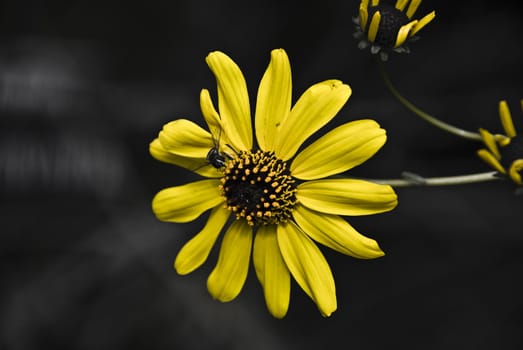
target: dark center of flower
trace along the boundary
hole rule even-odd
[[[236,157],[228,162],[221,180],[222,184],[221,188],[223,194],[226,198],[226,204],[228,209],[235,213],[237,219],[244,218],[250,226],[276,224],[287,221],[290,217],[293,208],[296,203],[296,180],[291,176],[286,163],[276,157],[274,152],[265,152],[258,150],[256,151],[240,151]]]
[[[396,42],[398,33],[401,27],[409,22],[409,19],[405,13],[388,4],[381,4],[377,6],[370,7],[368,11],[368,17],[370,22],[375,12],[379,11],[381,16],[377,34],[374,43],[384,48],[393,48]]]
[[[519,159],[523,159],[523,133],[522,135],[518,135],[512,138],[510,142],[507,146],[500,148],[501,156],[501,162],[504,168],[508,169],[513,162]]]

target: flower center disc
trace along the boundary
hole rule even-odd
[[[255,151],[240,151],[236,157],[228,162],[221,180],[222,193],[226,198],[226,204],[228,209],[235,213],[237,219],[244,218],[250,226],[276,224],[287,221],[290,217],[293,208],[297,201],[295,179],[291,176],[286,163],[276,157],[274,152],[265,152],[259,150]]]
[[[375,12],[379,11],[382,19],[380,20],[377,34],[374,43],[386,48],[391,48],[395,45],[398,33],[401,27],[409,22],[409,19],[405,13],[388,4],[380,4],[382,5],[374,6],[369,8],[369,18],[372,18]]]

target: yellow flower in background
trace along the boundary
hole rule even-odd
[[[435,18],[435,11],[431,12],[419,20],[413,18],[422,0],[397,0],[394,7],[390,4],[382,3],[378,0],[362,0],[359,9],[359,16],[354,19],[356,26],[355,38],[360,40],[358,47],[364,49],[370,46],[370,50],[372,54],[379,54],[382,60],[386,61],[390,52],[392,51],[401,53],[410,51],[408,43],[417,39],[417,33]]]
[[[167,123],[150,146],[150,153],[156,159],[195,171],[208,179],[161,190],[153,199],[152,208],[158,220],[178,223],[191,222],[210,209],[210,214],[204,228],[182,248],[175,259],[174,267],[179,274],[185,275],[200,267],[206,260],[223,228],[227,227],[223,237],[217,263],[206,282],[211,296],[223,302],[231,301],[240,293],[247,276],[251,255],[257,277],[262,287],[268,309],[274,317],[281,318],[286,315],[290,300],[291,276],[315,303],[322,315],[329,316],[337,307],[334,277],[327,262],[316,242],[342,253],[361,259],[377,258],[384,254],[375,240],[362,236],[340,216],[377,214],[391,210],[398,204],[396,194],[390,186],[354,179],[325,179],[359,165],[374,155],[386,142],[386,133],[375,121],[366,119],[346,123],[323,135],[298,153],[299,149],[307,139],[332,119],[345,104],[351,93],[350,87],[337,80],[328,80],[315,84],[305,91],[291,109],[291,67],[285,50],[272,50],[270,63],[259,85],[255,110],[255,128],[256,148],[254,144],[249,98],[245,80],[238,66],[223,52],[211,52],[205,60],[217,79],[218,97],[218,111],[214,106],[208,91],[203,89],[200,95],[201,110],[211,134],[191,121],[182,119]]]
[[[493,134],[486,130],[481,128],[479,130],[484,143],[487,148],[479,150],[477,153],[484,161],[501,174],[508,175],[517,185],[523,185],[522,173],[523,169],[523,135],[518,135],[516,131],[508,105],[506,100],[499,101],[499,114],[502,126],[506,134]],[[521,107],[523,111],[523,100],[520,100]]]

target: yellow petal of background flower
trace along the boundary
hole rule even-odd
[[[207,288],[212,297],[220,301],[225,302],[233,300],[240,292],[246,279],[248,271],[252,244],[252,228],[243,221],[235,220],[231,225],[225,234],[221,246],[218,261],[216,266],[209,276],[207,282]]]
[[[368,20],[368,14],[367,5],[369,4],[364,4],[363,0],[361,4],[360,3],[359,14],[360,26],[362,31],[365,31],[366,29],[367,24]]]
[[[411,30],[417,23],[417,19],[402,26],[398,32],[395,44],[395,48],[399,47],[404,44],[408,37],[410,36]]]
[[[277,133],[274,146],[274,150],[277,156],[284,161],[291,158],[306,139],[327,123],[334,117],[347,101],[351,94],[351,90],[349,86],[337,80],[328,80],[312,86],[301,96],[292,109],[289,115],[280,128],[280,132]]]
[[[397,0],[395,6],[395,8],[399,10],[399,11],[403,11],[404,10],[406,6],[409,1],[410,0]]]
[[[375,240],[366,237],[357,232],[349,223],[339,216],[315,212],[301,205],[297,205],[293,211],[293,217],[300,228],[310,237],[317,242],[339,252],[356,258],[365,259],[371,259],[380,257],[385,254],[380,248]]]
[[[193,158],[205,158],[209,150],[214,146],[211,134],[193,122],[185,119],[178,119],[164,125],[162,130],[159,134],[159,139],[164,149],[174,154],[181,156]]]
[[[319,249],[313,241],[292,222],[277,225],[277,233],[278,243],[284,260],[293,277],[300,286],[305,292],[316,304],[323,316],[328,317],[336,310],[337,306],[335,286],[334,279],[328,263]]]
[[[486,149],[481,149],[477,151],[478,156],[486,162],[486,163],[499,172],[503,174],[506,174],[506,170],[504,168],[498,160],[491,152]]]
[[[515,137],[517,134],[514,126],[509,108],[507,102],[503,100],[499,102],[499,113],[501,122],[507,136],[511,138]]]
[[[286,53],[283,49],[276,49],[271,52],[271,60],[267,69],[259,85],[257,99],[255,117],[255,127],[258,144],[262,150],[269,151],[273,149],[274,139],[283,121],[289,113],[291,108],[292,88],[291,69],[288,57]]]
[[[413,17],[418,8],[422,1],[423,0],[411,0],[411,1],[407,10],[406,14],[409,19]]]
[[[353,216],[374,214],[392,210],[397,204],[397,197],[392,187],[388,185],[382,185],[363,180],[349,179],[333,179],[329,180],[322,180],[308,181],[299,185],[296,196],[299,202],[308,208],[324,213]]]
[[[516,184],[521,185],[523,184],[523,179],[521,175],[521,174],[523,170],[523,159],[518,159],[514,161],[513,161],[509,168],[509,175],[510,177]]]
[[[494,135],[493,135],[485,129],[481,128],[479,130],[481,136],[484,143],[490,151],[498,160],[501,159],[501,155],[498,148]]]
[[[218,108],[223,123],[227,128],[228,135],[235,143],[241,141],[240,149],[249,151],[252,147],[252,132],[250,108],[247,86],[243,74],[237,65],[228,56],[221,52],[216,51],[210,53],[206,58],[207,64],[216,77],[218,90]]]
[[[180,223],[189,222],[197,218],[204,212],[218,205],[224,201],[219,189],[220,180],[203,180],[179,186],[167,188],[162,190],[156,194],[152,201],[152,209],[158,219],[162,221],[175,222]]]
[[[380,128],[378,123],[372,120],[367,119],[347,123],[340,126],[329,132],[317,140],[298,154],[291,164],[291,172],[294,177],[304,180],[308,180],[322,178],[348,170],[362,163],[371,157],[382,147],[386,140],[386,134],[385,130]]]
[[[412,29],[409,35],[409,37],[412,37],[413,36],[429,23],[434,19],[436,15],[435,11],[432,11],[417,22]]]
[[[220,204],[212,210],[206,224],[202,230],[183,246],[177,255],[174,263],[174,267],[178,274],[183,275],[190,273],[202,265],[206,260],[217,238],[230,215],[231,212]]]
[[[199,158],[190,158],[176,155],[164,149],[160,142],[158,138],[157,138],[151,142],[149,146],[149,151],[152,156],[159,161],[179,166],[184,168],[195,172],[205,177],[212,178],[219,178],[223,176],[223,173],[218,170],[208,163],[205,159]]]
[[[381,15],[379,11],[376,11],[373,15],[369,26],[368,35],[367,34],[368,40],[372,43],[374,43],[379,28],[379,24],[381,20]]]
[[[290,298],[290,274],[281,254],[277,239],[276,230],[276,225],[260,226],[255,236],[253,251],[253,262],[258,279],[263,289],[267,307],[271,314],[277,318],[283,318],[286,314],[288,309]]]

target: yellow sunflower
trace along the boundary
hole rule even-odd
[[[259,86],[255,111],[255,135],[257,144],[254,148],[249,99],[245,80],[238,66],[223,52],[211,52],[205,60],[217,79],[219,113],[215,108],[207,90],[203,89],[200,95],[201,110],[211,132],[206,131],[193,122],[182,119],[167,123],[150,146],[150,153],[156,159],[192,170],[208,179],[162,190],[152,200],[152,209],[159,220],[178,223],[191,222],[210,209],[210,214],[204,228],[182,248],[175,259],[174,268],[181,275],[189,274],[205,262],[219,235],[232,216],[232,220],[223,237],[217,264],[207,279],[207,287],[213,298],[223,302],[231,301],[240,293],[247,276],[251,254],[257,277],[262,287],[268,309],[273,316],[281,318],[286,315],[290,300],[291,276],[315,303],[322,315],[329,316],[337,307],[334,279],[328,263],[315,242],[356,258],[369,259],[384,255],[376,241],[360,234],[341,217],[347,215],[367,215],[389,211],[397,205],[397,196],[391,186],[353,179],[324,179],[359,165],[377,152],[386,141],[386,132],[373,120],[358,120],[341,125],[319,138],[296,155],[305,140],[331,120],[345,104],[351,93],[350,87],[337,80],[326,80],[308,88],[291,109],[291,67],[285,50],[272,50],[270,63]],[[221,162],[213,161],[216,155]]]
[[[506,100],[499,101],[499,114],[502,126],[506,134],[493,134],[482,128],[479,129],[481,136],[487,149],[482,149],[477,152],[480,158],[501,174],[508,175],[518,186],[523,184],[522,174],[523,168],[523,135],[518,135],[516,131],[508,105]],[[523,111],[523,100],[520,100],[521,107]]]
[[[423,0],[397,0],[394,7],[390,4],[382,3],[378,0],[362,0],[359,9],[359,16],[353,19],[356,26],[355,38],[360,40],[358,47],[364,49],[370,46],[370,50],[372,54],[379,54],[382,60],[386,61],[390,52],[406,53],[410,52],[408,42],[419,38],[415,35],[424,27],[435,18],[435,10],[418,20],[412,18]]]

